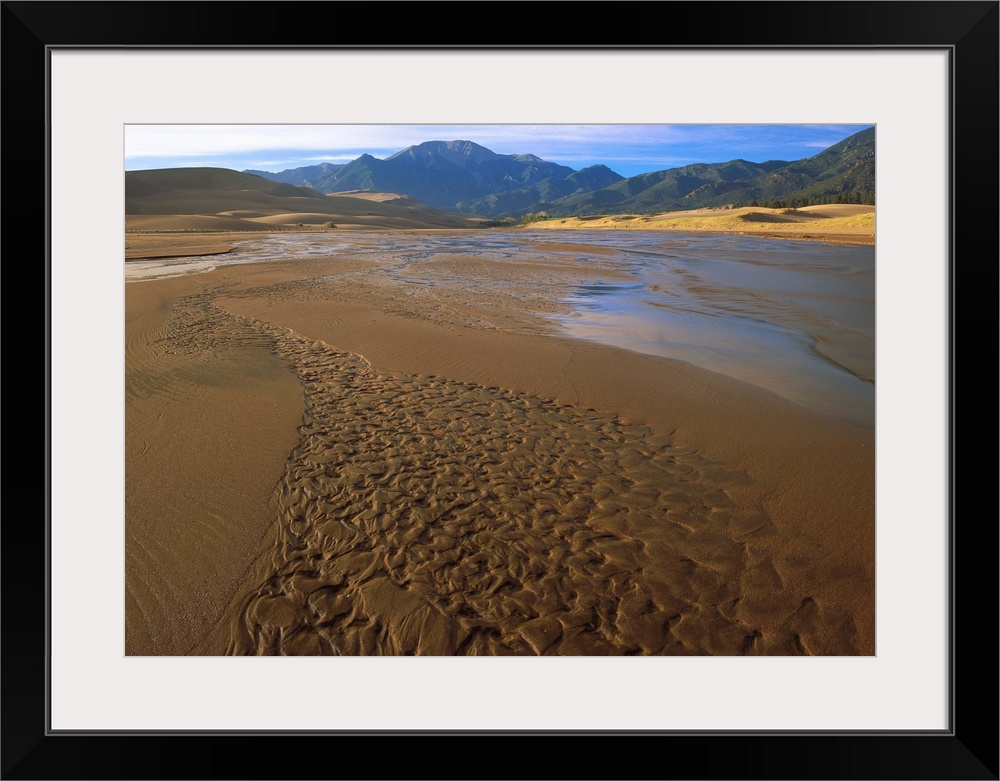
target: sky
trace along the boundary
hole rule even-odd
[[[760,162],[771,160],[792,161],[812,156],[869,125],[371,125],[127,125],[125,129],[125,169],[130,170],[181,167],[222,167],[240,171],[250,169],[274,172],[327,162],[347,163],[365,153],[384,159],[409,146],[428,141],[470,140],[500,154],[530,154],[577,170],[600,162],[625,177],[697,163],[715,163],[738,159]]]

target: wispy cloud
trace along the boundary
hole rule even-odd
[[[406,147],[431,140],[470,140],[501,154],[535,154],[541,158],[577,168],[602,162],[625,176],[698,162],[722,162],[737,158],[754,160],[802,158],[827,147],[866,126],[855,125],[502,125],[130,125],[125,128],[126,168],[210,165],[243,169],[281,170],[325,161],[346,163],[365,153],[384,159]]]

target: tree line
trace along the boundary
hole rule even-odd
[[[730,208],[755,207],[777,209],[798,208],[809,206],[832,204],[852,204],[875,205],[875,192],[866,190],[856,190],[851,192],[825,195],[789,197],[789,198],[754,199],[744,202],[732,204]]]

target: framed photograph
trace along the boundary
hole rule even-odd
[[[956,487],[993,482],[967,454],[958,473],[956,368],[981,364],[982,312],[995,312],[997,189],[980,172],[997,170],[998,3],[732,4],[694,3],[657,5],[673,22],[628,44],[519,43],[414,45],[406,37],[426,6],[392,6],[400,40],[327,41],[311,20],[321,3],[7,3],[4,13],[7,197],[39,240],[36,258],[18,261],[8,229],[8,268],[33,270],[28,284],[45,292],[45,391],[23,401],[43,408],[44,469],[45,523],[5,525],[4,778],[303,777],[332,772],[310,741],[378,741],[382,776],[446,775],[432,759],[381,748],[413,737],[600,739],[627,737],[642,769],[622,766],[617,752],[500,771],[501,776],[813,778],[998,778],[995,659],[981,660],[974,649],[993,646],[996,599],[980,580],[996,573],[995,523],[981,524]],[[635,621],[621,645],[595,650],[583,634],[538,619],[513,647],[465,636],[423,646],[399,629],[378,658],[360,630],[328,659],[321,633],[286,643],[278,578],[307,582],[337,619],[337,589],[356,570],[304,567],[227,575],[239,553],[223,564],[208,537],[185,540],[162,528],[138,539],[123,524],[140,489],[147,507],[193,489],[150,466],[141,487],[127,481],[128,464],[168,430],[188,442],[190,481],[206,463],[232,459],[227,475],[241,476],[287,424],[274,387],[238,410],[227,404],[222,386],[264,366],[212,375],[219,398],[203,408],[128,407],[126,395],[147,393],[128,360],[137,326],[126,306],[125,257],[146,257],[127,243],[166,225],[150,207],[134,205],[164,185],[127,174],[126,154],[171,155],[178,135],[158,146],[151,128],[239,126],[277,135],[282,127],[540,126],[545,127],[824,127],[844,138],[872,130],[878,162],[874,195],[877,381],[874,419],[845,422],[864,433],[831,455],[831,483],[802,489],[793,510],[804,522],[838,524],[838,512],[810,514],[809,490],[823,504],[872,502],[875,534],[828,529],[842,549],[783,549],[784,560],[824,567],[862,608],[825,636],[808,617],[828,603],[801,599],[802,630],[768,646],[756,634],[727,645],[643,645]],[[149,572],[133,563],[152,544],[182,551],[190,579],[224,588],[257,574],[262,590],[242,599],[245,633],[210,624],[193,588],[166,601],[136,597]],[[362,212],[296,211],[196,209],[198,220],[281,227],[282,236],[314,235],[318,254],[388,215],[385,199],[370,195]],[[428,393],[472,388],[467,377],[393,358],[360,357],[347,342],[331,359],[384,381],[368,414],[393,416]],[[176,323],[169,349],[199,353],[171,370],[186,382],[195,363],[227,360],[192,311],[211,305],[192,274],[168,307]],[[318,300],[279,275],[266,279],[276,298],[255,300],[236,276],[218,281],[238,319],[277,305],[306,318]],[[783,203],[714,203],[748,222],[811,220],[809,202]],[[484,380],[474,388],[495,408],[530,411],[548,391],[540,357],[535,393],[515,398]],[[763,417],[748,449],[811,448]],[[165,626],[205,621],[206,645],[182,646],[140,628]],[[336,4],[337,30],[370,30],[376,5]],[[370,579],[358,597],[393,613],[405,595]],[[203,434],[197,415],[234,418],[238,442]],[[40,348],[8,340],[8,365],[38,365]],[[557,388],[551,413],[574,418],[559,431],[591,431]],[[874,545],[867,587],[843,562]],[[558,30],[559,6],[532,6],[533,25]],[[362,403],[362,392],[353,386],[305,404]],[[725,565],[692,557],[687,582],[701,581]],[[343,530],[330,526],[310,561],[320,562]],[[291,513],[286,553],[308,547]],[[297,369],[304,387],[315,387],[313,352]],[[704,587],[697,606],[742,596]],[[395,331],[373,319],[351,325],[389,338]],[[750,545],[752,577],[796,571],[762,567]],[[278,758],[294,750],[301,764],[261,761],[259,747]],[[522,6],[482,4],[487,13],[518,16]],[[457,646],[475,641],[486,656],[452,656]],[[615,442],[635,436],[627,419],[615,419]],[[198,763],[207,740],[218,765],[214,773]],[[854,475],[874,466],[873,485],[860,491]],[[376,511],[389,494],[381,487],[363,498]],[[188,221],[168,229],[185,239],[194,234]],[[653,466],[639,447],[628,465]],[[792,458],[781,485],[798,484]],[[531,246],[549,252],[538,224]],[[451,321],[426,326],[440,340]],[[691,469],[680,447],[670,464]],[[428,281],[409,268],[406,285]],[[382,401],[412,393],[402,407]],[[565,641],[564,656],[543,653]],[[562,219],[589,217],[581,206]],[[310,494],[297,482],[287,496]],[[168,607],[169,620],[146,615]]]

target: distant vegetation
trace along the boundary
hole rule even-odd
[[[523,215],[519,217],[506,217],[490,221],[485,223],[486,227],[522,227],[529,224],[550,219],[553,219],[545,212],[538,212]]]
[[[820,196],[781,198],[774,198],[763,201],[752,199],[744,203],[732,203],[729,208],[754,207],[761,207],[775,209],[795,209],[810,206],[832,204],[854,204],[875,205],[875,191],[853,191],[853,192]]]

